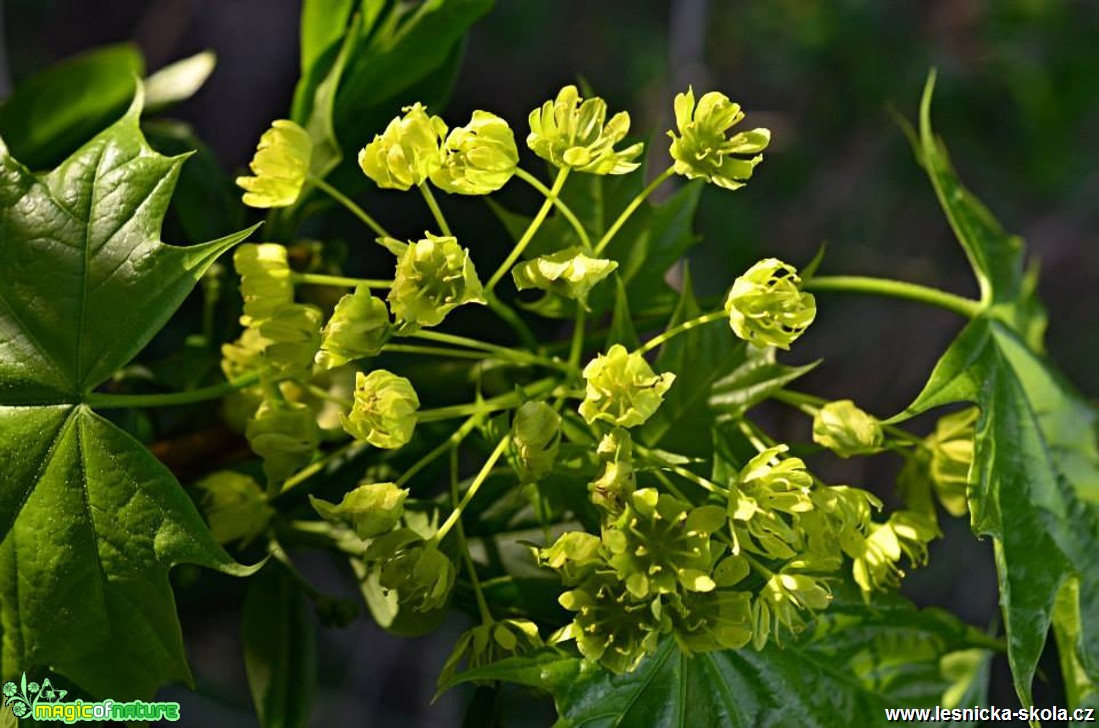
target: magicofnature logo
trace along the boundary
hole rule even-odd
[[[23,673],[18,684],[13,681],[4,682],[2,689],[5,707],[9,707],[17,718],[31,718],[37,721],[59,721],[69,724],[81,721],[104,720],[178,721],[181,708],[177,702],[149,702],[141,701],[117,702],[111,699],[95,702],[87,702],[80,700],[65,702],[66,690],[53,687],[48,677],[41,683],[27,681],[27,675]]]

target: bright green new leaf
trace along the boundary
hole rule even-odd
[[[989,212],[960,184],[930,126],[931,77],[921,107],[921,150],[927,171],[958,238],[974,266],[981,287],[984,310],[959,335],[937,365],[922,393],[897,420],[938,406],[961,401],[976,403],[981,408],[967,493],[974,533],[994,538],[1001,601],[1016,689],[1023,705],[1031,703],[1031,682],[1052,621],[1064,664],[1072,666],[1070,697],[1080,698],[1099,681],[1099,571],[1095,567],[1095,554],[1099,552],[1099,451],[1095,439],[1095,413],[1040,354],[1044,315],[1033,296],[1033,279],[1023,271],[1021,241],[1005,234]],[[1054,610],[1061,590],[1068,590]]]
[[[125,116],[48,174],[33,175],[0,144],[0,257],[5,263],[0,281],[0,561],[0,619],[3,625],[2,672],[9,675],[46,665],[98,697],[149,697],[165,681],[190,680],[167,573],[174,564],[195,563],[235,573],[244,573],[216,543],[195,508],[168,470],[134,439],[91,411],[97,386],[138,353],[176,309],[215,258],[252,231],[185,249],[159,242],[160,225],[185,156],[163,157],[148,147],[138,128],[143,96],[139,93]]]
[[[560,728],[631,726],[654,728],[762,728],[860,726],[887,726],[885,708],[948,706],[947,696],[963,697],[981,673],[979,660],[963,671],[952,657],[973,649],[990,646],[990,640],[944,612],[932,609],[918,611],[898,596],[867,607],[856,601],[831,605],[811,631],[795,643],[780,647],[770,644],[760,651],[745,649],[686,656],[668,639],[633,672],[614,675],[592,663],[552,651],[506,660],[458,675],[451,683],[488,679],[507,681],[549,691],[556,701]]]

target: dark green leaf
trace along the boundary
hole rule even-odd
[[[930,125],[931,78],[922,102],[920,136],[925,166],[959,240],[971,260],[982,289],[983,312],[964,329],[938,363],[922,393],[896,421],[953,402],[975,402],[981,409],[967,494],[974,533],[994,537],[1002,607],[1015,686],[1023,705],[1032,703],[1030,685],[1052,621],[1064,662],[1069,663],[1070,698],[1086,699],[1079,685],[1099,683],[1099,572],[1095,567],[1095,554],[1099,552],[1099,451],[1095,438],[1096,413],[1040,355],[1040,337],[1045,318],[1034,296],[1033,276],[1023,272],[1021,240],[1005,234],[990,214],[958,181]]]
[[[168,470],[137,442],[89,409],[94,388],[135,355],[171,315],[214,259],[251,231],[190,248],[168,247],[157,238],[184,157],[162,157],[148,147],[138,128],[140,93],[125,116],[48,174],[35,177],[0,144],[0,247],[6,267],[0,282],[0,460],[0,617],[3,623],[2,666],[5,674],[46,665],[98,697],[148,697],[164,682],[189,679],[167,572],[178,563],[193,563],[244,574],[212,538],[193,505]]]
[[[665,449],[691,456],[708,456],[711,426],[715,416],[708,403],[714,383],[743,361],[743,343],[734,343],[734,337],[727,324],[718,321],[691,329],[674,337],[662,346],[654,368],[658,372],[676,372],[676,380],[666,394],[663,403],[641,430],[641,438],[651,446],[659,445]],[[689,271],[685,270],[683,289],[679,304],[666,328],[671,328],[702,314],[693,293]]]
[[[620,277],[615,275],[616,291],[615,305],[606,343],[608,349],[615,344],[620,344],[631,350],[635,349],[641,344],[632,320],[625,286]]]
[[[815,631],[783,648],[772,643],[759,652],[749,649],[684,656],[669,638],[633,672],[615,676],[592,663],[554,651],[505,660],[458,675],[452,683],[493,678],[549,691],[555,699],[562,728],[629,726],[696,728],[874,726],[887,726],[885,708],[946,705],[945,694],[961,699],[981,672],[944,675],[943,658],[973,649],[991,646],[991,641],[944,612],[932,609],[919,611],[897,596],[869,606],[850,600],[832,605],[819,619]]]
[[[133,96],[136,80],[143,74],[144,62],[138,50],[129,44],[103,47],[64,61],[22,83],[0,108],[0,135],[22,163],[33,169],[42,169],[54,165],[101,129],[121,112]]]
[[[752,407],[814,368],[816,363],[800,366],[788,366],[776,362],[774,347],[760,349],[742,342],[737,345],[738,352],[742,352],[740,364],[730,373],[713,384],[709,400],[710,407],[719,413],[719,419],[739,419]]]
[[[242,612],[242,634],[245,663],[249,685],[260,723],[263,728],[302,728],[308,724],[314,696],[316,679],[315,627],[310,618],[310,607],[299,585],[276,564],[252,578]]]

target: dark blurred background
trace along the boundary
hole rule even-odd
[[[769,254],[803,265],[828,241],[823,273],[883,275],[975,295],[973,277],[889,108],[912,120],[928,68],[940,70],[933,115],[964,181],[1041,261],[1040,293],[1050,311],[1049,352],[1087,398],[1099,396],[1094,362],[1099,354],[1099,120],[1099,2],[1079,0],[605,0],[502,1],[474,28],[447,118],[458,124],[475,108],[491,109],[524,130],[526,114],[564,84],[582,77],[615,108],[631,111],[635,133],[666,129],[673,95],[687,87],[721,90],[746,107],[749,125],[769,126],[775,135],[771,151],[748,188],[732,194],[712,187],[704,193],[696,229],[706,239],[690,256],[697,291],[719,295],[748,265]],[[151,70],[206,48],[215,50],[220,64],[204,89],[172,113],[192,124],[230,173],[246,165],[259,135],[272,119],[286,115],[298,71],[297,2],[293,0],[8,0],[3,6],[2,88],[51,63],[97,45],[129,40],[141,46]],[[954,315],[901,302],[820,295],[820,316],[790,357],[799,363],[821,356],[825,361],[801,386],[827,398],[851,397],[874,414],[891,415],[910,401],[961,324]],[[315,713],[317,726],[457,726],[468,694],[454,692],[428,708],[434,677],[462,623],[456,619],[439,637],[400,641],[366,625],[322,632],[321,685]],[[180,607],[200,694],[169,690],[184,706],[182,726],[253,726],[238,641],[239,590],[211,575],[202,575],[199,590],[180,592]],[[929,567],[912,573],[904,589],[920,604],[946,606],[980,627],[993,622],[997,600],[990,545],[973,539],[964,520],[947,521]],[[813,464],[833,477],[887,492],[898,464],[878,458],[841,468],[831,461]],[[550,725],[552,711],[529,696],[514,694],[518,725]],[[790,436],[806,435],[806,423],[785,412],[767,412],[769,425]],[[1015,704],[1005,665],[996,665],[992,703]],[[663,132],[652,135],[658,168],[663,168]],[[1038,687],[1039,702],[1049,705],[1058,697],[1053,687]],[[1056,661],[1049,654],[1041,667],[1056,681]],[[306,564],[324,581],[328,562]]]

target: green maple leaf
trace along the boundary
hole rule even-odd
[[[895,421],[952,402],[973,402],[981,408],[967,493],[974,533],[993,537],[1003,614],[1016,690],[1023,705],[1032,704],[1031,683],[1051,625],[1057,638],[1070,706],[1099,703],[1099,572],[1095,559],[1099,551],[1099,455],[1095,435],[1096,413],[1044,358],[1041,340],[1046,318],[1034,294],[1034,275],[1024,271],[1022,241],[1006,234],[986,208],[961,185],[929,123],[933,76],[928,82],[921,108],[920,148],[924,164],[946,214],[977,275],[982,295],[982,312],[966,326],[939,361],[922,393]]]
[[[219,547],[175,478],[142,445],[89,408],[95,388],[140,351],[177,308],[215,258],[251,233],[251,229],[186,249],[159,242],[161,224],[185,156],[164,157],[151,150],[138,128],[143,95],[139,91],[127,114],[48,174],[32,174],[0,143],[0,400],[0,667],[6,676],[44,667],[69,678],[95,696],[119,698],[149,697],[165,681],[190,679],[167,572],[174,564],[194,563],[238,574],[246,572]]]

